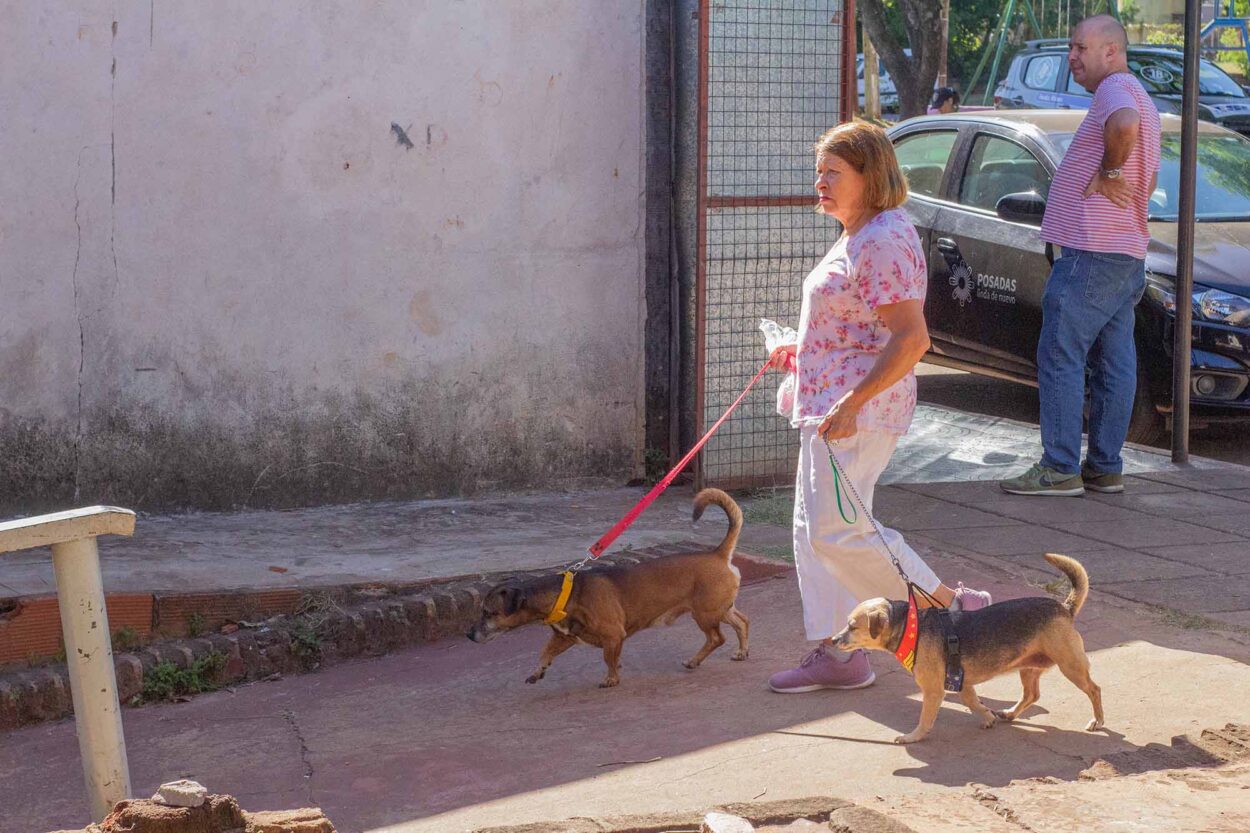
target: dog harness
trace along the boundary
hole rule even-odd
[[[555,604],[550,612],[544,620],[545,624],[552,624],[557,623],[565,619],[568,615],[565,607],[570,597],[573,585],[574,575],[574,571],[565,571],[563,574],[563,581],[560,593]]]
[[[835,478],[835,497],[838,503],[839,512],[848,524],[853,524],[858,517],[856,509],[852,505],[853,518],[848,518],[843,508],[841,485],[844,481],[876,532],[896,570],[908,589],[908,604],[904,630],[894,655],[909,673],[913,674],[919,635],[919,612],[917,594],[923,597],[939,614],[944,637],[945,661],[946,670],[945,689],[952,692],[962,691],[964,675],[961,662],[958,636],[954,632],[950,620],[950,611],[930,594],[910,580],[902,568],[900,561],[891,548],[875,518],[871,515],[850,478],[846,476],[837,460],[829,441],[825,440],[830,462]]]

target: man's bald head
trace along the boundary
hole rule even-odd
[[[1116,47],[1121,54],[1126,54],[1128,45],[1128,37],[1124,26],[1112,16],[1107,14],[1101,14],[1085,19],[1079,23],[1077,29],[1083,30],[1085,36],[1096,41],[1101,44],[1108,44]]]
[[[1105,77],[1114,73],[1127,72],[1127,33],[1119,21],[1109,15],[1096,15],[1080,22],[1072,31],[1069,50],[1069,66],[1074,80],[1092,93]]]

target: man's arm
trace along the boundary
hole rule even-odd
[[[1110,180],[1101,172],[1121,168],[1137,141],[1140,129],[1140,116],[1135,108],[1125,107],[1115,111],[1105,121],[1103,127],[1104,152],[1100,169],[1091,180],[1085,192],[1084,197],[1097,193],[1123,209],[1130,207],[1134,193],[1133,185],[1124,175]]]

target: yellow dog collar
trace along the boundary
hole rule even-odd
[[[546,624],[552,624],[560,622],[568,616],[565,606],[570,598],[573,584],[574,573],[570,571],[563,572],[563,582],[561,590],[557,600],[551,611],[544,620]]]

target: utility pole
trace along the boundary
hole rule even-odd
[[[863,34],[864,76],[864,109],[866,118],[879,121],[881,117],[881,107],[879,89],[879,58],[868,34],[865,30]]]
[[[937,78],[937,87],[948,87],[948,60],[949,26],[950,0],[942,0],[940,53],[939,70]]]

